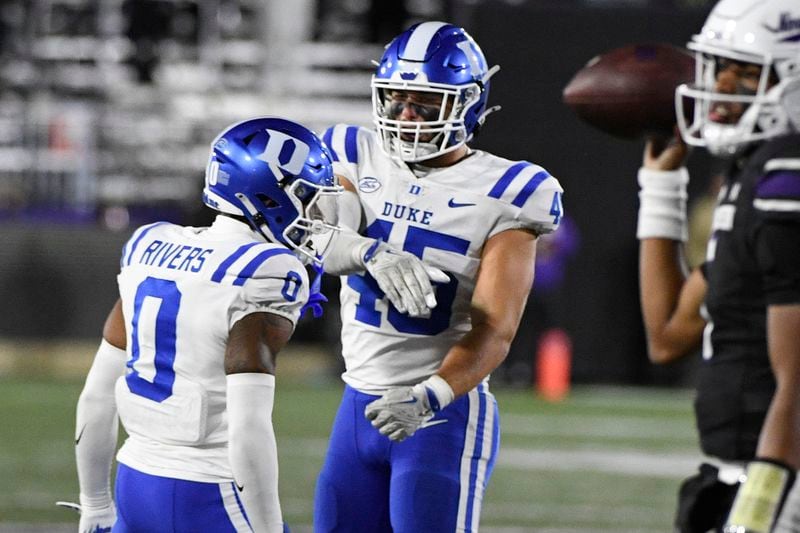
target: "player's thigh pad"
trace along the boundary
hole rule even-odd
[[[377,432],[364,415],[365,406],[379,397],[365,394],[346,386],[331,432],[328,449],[322,469],[318,477],[314,505],[314,533],[340,532],[345,533],[388,533],[392,531],[389,520],[389,494],[390,472],[389,460],[391,441]]]
[[[174,479],[143,473],[119,463],[116,482],[116,492],[118,519],[113,529],[113,533],[186,533],[200,531],[211,531],[218,533],[251,532],[242,504],[232,483],[205,483]]]
[[[495,400],[484,383],[478,388],[463,396],[436,415],[432,422],[441,422],[419,430],[411,438],[392,446],[391,521],[394,533],[409,533],[423,531],[430,533],[472,532],[478,530],[483,495],[493,468],[499,445],[499,419]]]

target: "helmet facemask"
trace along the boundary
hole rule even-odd
[[[285,200],[289,201],[297,214],[295,218],[287,223],[281,216],[270,211],[284,208],[281,203],[266,195],[256,194],[256,201],[241,193],[235,195],[246,208],[245,217],[250,221],[251,225],[269,241],[282,243],[299,253],[304,263],[321,263],[328,252],[333,234],[341,229],[336,225],[336,210],[325,205],[335,205],[335,199],[343,190],[340,185],[320,186],[301,178],[297,178],[284,188]]]
[[[468,111],[475,105],[480,103],[481,89],[476,83],[463,87],[412,83],[373,79],[372,85],[373,95],[374,121],[383,150],[392,157],[407,162],[419,162],[437,157],[457,149],[471,139],[465,120]],[[413,106],[417,114],[425,120],[417,121],[403,121],[396,118],[399,114],[396,110],[398,103],[392,101],[392,94],[409,92],[424,93],[428,95],[440,95],[440,100],[434,113],[429,105],[421,105],[408,101],[401,105]]]
[[[676,92],[677,117],[682,135],[687,144],[706,147],[713,154],[723,156],[734,156],[749,144],[771,138],[786,132],[787,121],[780,104],[781,87],[773,70],[769,58],[762,62],[753,57],[742,54],[728,54],[724,56],[696,53],[696,82],[692,85],[681,85]],[[724,59],[758,66],[761,71],[755,91],[738,88],[734,93],[717,91],[717,79]],[[719,110],[740,109],[738,119],[727,122],[720,116]],[[693,111],[688,114],[685,108],[688,102],[693,103]],[[690,125],[686,119],[686,115],[694,115]]]

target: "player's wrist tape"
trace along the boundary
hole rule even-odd
[[[775,460],[757,458],[749,463],[746,470],[746,479],[739,488],[723,531],[727,533],[768,533],[771,529],[776,520],[786,496],[795,479],[795,471],[788,466]]]
[[[438,375],[434,375],[421,383],[424,387],[432,411],[437,412],[444,408],[452,402],[454,398],[454,393],[448,382]]]
[[[107,509],[112,505],[113,501],[110,491],[98,496],[91,496],[80,493],[79,500],[82,511],[98,510]]]
[[[685,167],[670,171],[655,170],[643,167],[639,169],[638,176],[640,205],[638,217],[637,234],[637,239],[654,238],[663,238],[685,242],[688,238],[688,230],[686,208],[688,195],[686,189],[689,179],[689,174]]]
[[[376,254],[382,241],[363,236],[350,229],[344,228],[335,235],[329,251],[326,256],[323,266],[325,272],[334,275],[340,275],[363,271],[366,267],[365,255],[371,250],[372,252],[370,258]]]
[[[365,266],[376,254],[377,254],[383,241],[383,240],[379,238],[374,241],[366,250],[363,255],[362,259]]]

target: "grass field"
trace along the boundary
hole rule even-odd
[[[676,491],[680,480],[691,472],[698,458],[689,392],[681,390],[576,387],[566,401],[551,404],[538,399],[529,391],[495,389],[502,421],[501,453],[484,503],[482,531],[523,532],[670,531]],[[79,378],[31,377],[0,377],[0,403],[3,407],[0,422],[0,478],[6,481],[0,504],[0,532],[69,530],[68,522],[76,523],[75,516],[52,505],[55,500],[75,500],[78,495],[73,453],[74,406],[82,384]],[[341,390],[337,381],[315,379],[316,383],[287,378],[279,381],[274,416],[279,449],[282,499],[285,517],[296,533],[309,530],[315,477],[326,446],[326,438]]]

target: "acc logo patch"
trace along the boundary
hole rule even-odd
[[[381,183],[379,182],[377,178],[368,176],[360,179],[358,184],[359,190],[365,193],[371,193],[377,191],[381,187]]]

